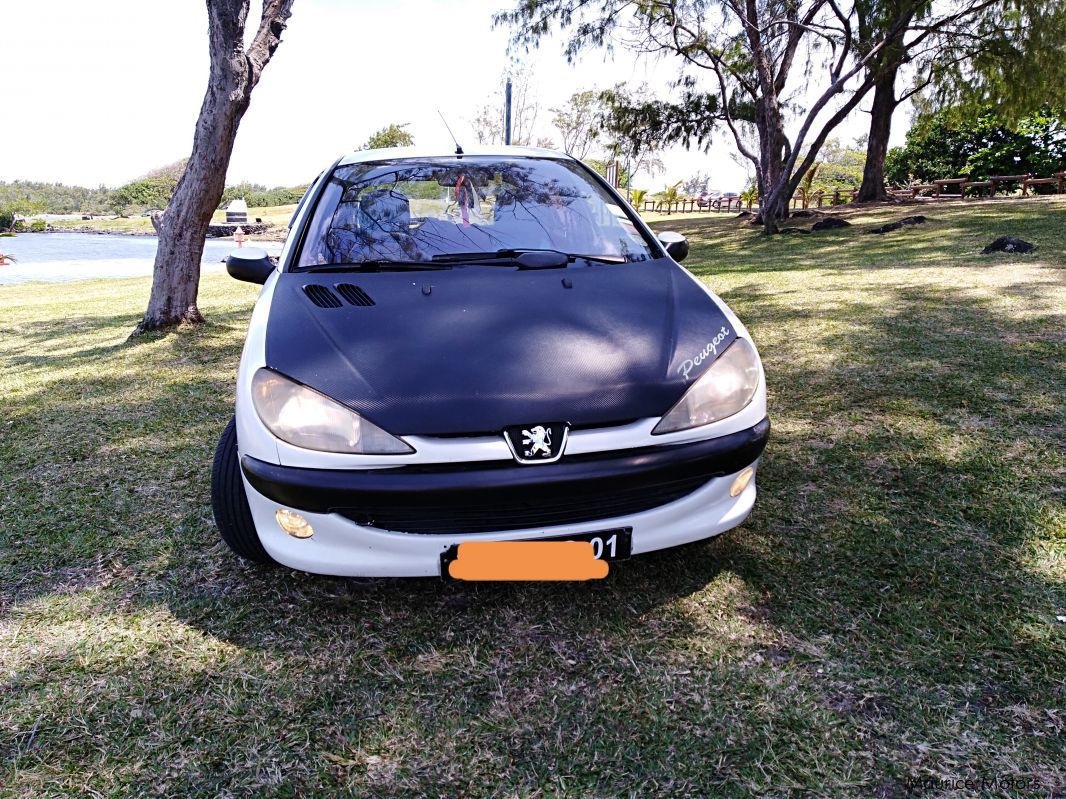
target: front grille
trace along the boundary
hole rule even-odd
[[[649,510],[685,497],[709,481],[717,471],[704,466],[693,473],[679,476],[648,477],[637,486],[629,476],[619,476],[573,485],[562,484],[526,487],[520,490],[506,488],[472,491],[435,492],[396,498],[366,500],[360,508],[341,508],[336,511],[356,523],[390,531],[429,534],[491,532],[545,527],[564,524],[590,522]]]
[[[423,464],[363,470],[311,469],[271,464],[246,455],[240,460],[243,473],[254,490],[280,505],[317,513],[338,513],[359,524],[397,532],[451,534],[544,528],[569,523],[587,524],[653,509],[686,497],[714,478],[732,474],[757,460],[764,449],[771,427],[766,417],[752,427],[715,438],[685,443],[564,457],[555,463],[525,467],[506,461]]]

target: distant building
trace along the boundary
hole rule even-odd
[[[248,207],[245,199],[235,199],[229,205],[226,210],[226,223],[248,223]]]

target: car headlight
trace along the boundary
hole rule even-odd
[[[681,399],[660,421],[652,431],[652,435],[674,432],[700,426],[732,416],[748,405],[756,392],[759,380],[759,363],[757,354],[751,343],[745,339],[737,338],[687,391]]]
[[[252,380],[252,399],[256,412],[267,428],[280,439],[296,446],[317,451],[363,454],[405,454],[415,452],[408,444],[365,419],[355,412],[320,393],[287,378],[276,372],[263,368],[255,373]]]

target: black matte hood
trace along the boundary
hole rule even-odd
[[[343,403],[394,434],[446,436],[499,433],[506,426],[559,421],[586,428],[663,415],[737,335],[718,305],[668,258],[654,261],[526,271],[494,266],[458,266],[450,270],[366,273],[282,273],[274,290],[266,335],[266,365]]]

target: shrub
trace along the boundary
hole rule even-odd
[[[23,219],[19,219],[14,222],[11,228],[14,232],[24,232],[27,228],[25,223]]]
[[[5,209],[0,209],[0,231],[4,231],[10,229],[14,226],[14,215],[12,211]]]
[[[30,223],[29,230],[32,232],[43,232],[47,231],[47,223],[43,220],[39,219],[35,219]]]

